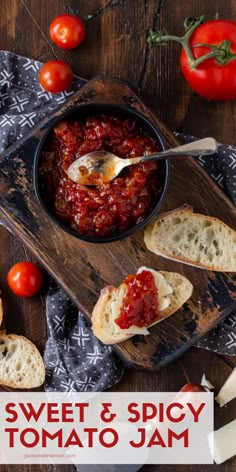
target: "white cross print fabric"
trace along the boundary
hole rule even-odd
[[[81,392],[96,391],[102,391],[113,385],[120,380],[123,372],[123,364],[112,350],[110,346],[105,346],[96,338],[92,334],[91,329],[83,314],[79,312],[69,299],[66,294],[53,283],[51,283],[46,302],[46,310],[50,336],[46,348],[44,357],[46,368],[46,389],[49,391]]]
[[[44,91],[41,87],[38,80],[38,73],[42,63],[5,51],[0,51],[0,133],[1,137],[0,144],[0,153],[4,151],[10,145],[21,138],[41,120],[50,114],[62,104],[65,100],[85,83],[85,80],[75,77],[71,87],[68,91],[57,94],[52,94]]]

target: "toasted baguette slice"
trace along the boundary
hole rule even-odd
[[[11,334],[7,336],[3,330],[0,334],[0,384],[13,388],[26,389],[30,389],[38,387],[44,383],[45,377],[45,367],[41,356],[37,348],[27,339],[25,337]]]
[[[152,223],[146,228],[144,239],[146,245],[149,250],[160,256],[187,264],[214,271],[227,272],[236,272],[236,232],[217,218],[195,213],[191,207],[185,206],[184,207],[162,214]]]
[[[94,335],[98,338],[105,344],[115,344],[126,340],[136,334],[149,334],[146,328],[147,328],[161,321],[177,311],[191,296],[193,287],[189,280],[177,273],[165,272],[157,272],[151,269],[142,268],[137,272],[139,272],[145,269],[151,271],[155,278],[155,274],[163,279],[166,291],[162,292],[167,294],[162,297],[162,300],[158,300],[164,308],[168,299],[168,306],[159,312],[159,317],[157,321],[143,329],[133,326],[127,330],[121,330],[115,322],[115,320],[119,315],[119,310],[121,307],[123,299],[126,293],[127,288],[125,284],[121,284],[118,288],[112,286],[108,286],[102,289],[100,296],[94,308],[92,315],[92,327]],[[116,304],[116,316],[114,316],[114,304]]]

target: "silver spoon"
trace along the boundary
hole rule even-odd
[[[208,155],[215,153],[217,150],[217,143],[214,138],[209,137],[200,140],[150,155],[124,159],[118,157],[112,153],[105,151],[95,151],[78,158],[71,164],[67,170],[68,177],[75,182],[84,185],[90,185],[94,186],[99,185],[103,182],[108,182],[113,179],[126,167],[140,163],[144,163],[152,160],[157,161],[162,159],[191,156]]]

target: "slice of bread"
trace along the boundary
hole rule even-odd
[[[236,272],[236,232],[220,220],[216,218],[205,215],[194,213],[192,207],[185,206],[178,209],[162,214],[146,228],[145,233],[144,240],[148,249],[156,254],[166,258],[213,271],[228,272]]]
[[[38,387],[44,383],[45,377],[45,369],[42,357],[34,344],[24,337],[12,334],[6,335],[4,331],[0,331],[0,384],[13,388],[26,389],[30,389]]]
[[[162,311],[159,311],[159,319],[145,328],[140,328],[132,325],[128,330],[123,330],[115,323],[115,319],[119,316],[119,311],[126,293],[127,288],[125,284],[121,284],[118,288],[112,286],[108,286],[102,289],[100,296],[94,308],[92,315],[92,327],[94,335],[98,338],[105,344],[115,344],[126,340],[136,334],[149,334],[147,328],[161,321],[177,311],[191,296],[193,287],[189,280],[183,276],[177,273],[165,272],[157,272],[151,269],[141,268],[138,272],[144,270],[148,270],[157,275],[158,279],[163,278],[162,285],[165,285],[165,292],[162,286],[162,291],[163,295],[160,300],[160,291],[158,291],[158,304],[163,307],[166,306]],[[160,287],[160,282],[157,283],[155,278],[156,285]],[[116,307],[114,311],[114,303]]]

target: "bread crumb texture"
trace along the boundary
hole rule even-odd
[[[169,258],[180,258],[185,262],[194,263],[213,270],[231,271],[236,272],[236,232],[234,231],[218,219],[188,212],[181,212],[183,213],[170,214],[156,222],[152,235],[152,246],[156,247],[159,252]]]
[[[22,336],[12,335],[0,335],[0,384],[9,386],[13,388],[21,388],[28,389],[38,387],[44,383],[45,377],[45,370],[43,360],[37,348],[28,340]]]

